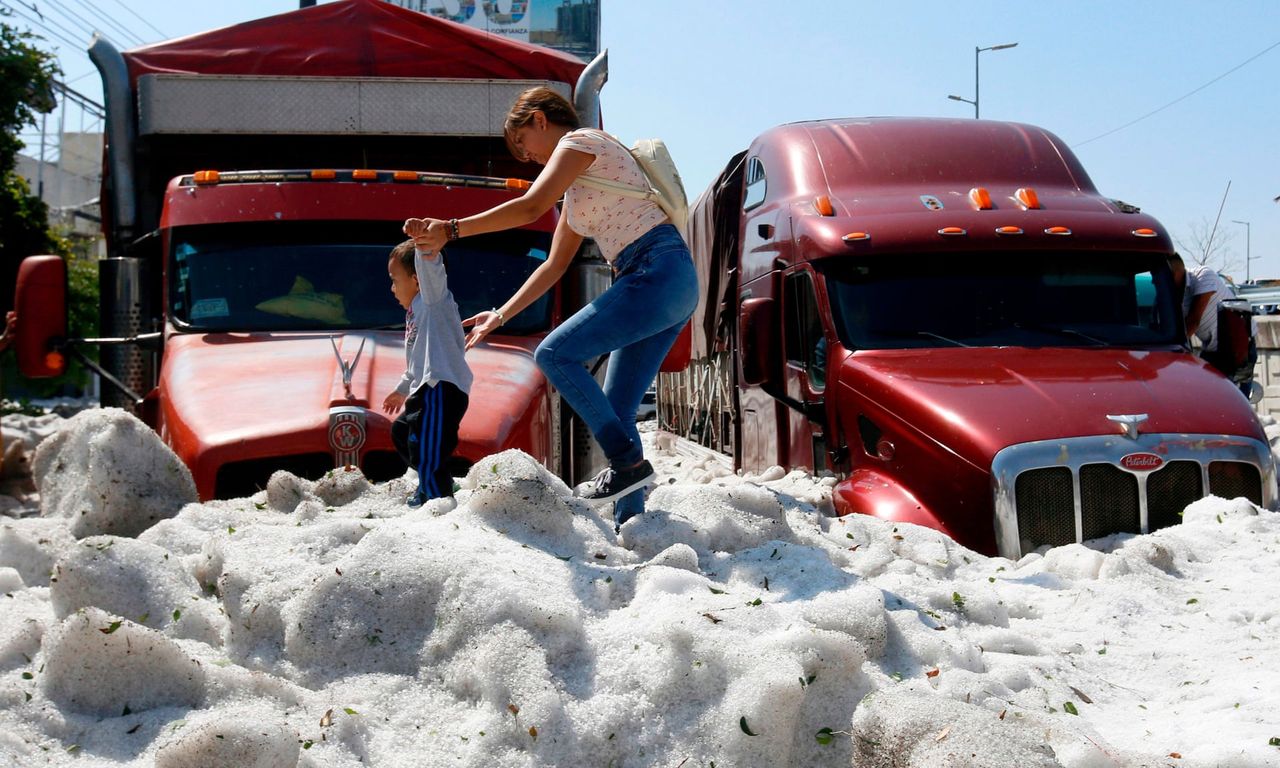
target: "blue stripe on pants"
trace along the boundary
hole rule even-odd
[[[438,387],[427,386],[423,399],[422,416],[419,433],[419,455],[417,468],[419,492],[432,498],[440,496],[435,478],[435,470],[438,464],[438,453],[440,438],[440,408],[442,393]]]
[[[433,497],[441,497],[437,474],[441,463],[440,448],[443,420],[444,388],[438,385],[432,389],[434,393],[433,408],[433,428],[431,434],[430,468],[431,486]]]

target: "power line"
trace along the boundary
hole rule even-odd
[[[30,25],[37,28],[44,34],[56,39],[60,42],[73,48],[78,48],[81,44],[68,39],[45,24],[43,20],[43,16],[36,12],[39,19],[34,19],[19,10],[9,3],[4,4],[15,16],[24,20]],[[72,32],[70,34],[74,35],[76,33]]]
[[[48,5],[52,5],[54,10],[61,14],[64,20],[71,24],[79,27],[78,33],[82,32],[91,35],[93,31],[93,25],[88,23],[77,15],[68,12],[63,8],[58,5],[57,0],[44,0]],[[46,19],[51,18],[51,14],[40,14]],[[33,3],[33,8],[38,8],[37,4]]]
[[[161,39],[168,39],[170,36],[166,34],[157,28],[149,21],[124,4],[121,0],[115,0],[116,4],[119,5],[135,17],[148,26],[159,35]]]
[[[65,81],[66,84],[70,84],[94,75],[98,72],[91,70],[83,73],[73,78],[69,79]]]
[[[131,41],[141,45],[142,39],[129,29],[117,23],[112,19],[104,15],[96,8],[83,0],[77,0],[80,6],[93,14],[99,19],[113,27],[122,34],[122,41]],[[90,33],[98,31],[98,24],[92,20],[86,20],[73,10],[62,5],[61,0],[44,0],[54,5],[63,8],[64,12],[75,16],[80,19],[90,28]]]
[[[90,12],[96,17],[103,20],[104,23],[116,29],[124,35],[124,39],[133,41],[139,45],[145,44],[145,39],[130,28],[107,14],[97,7],[94,3],[86,2],[86,0],[76,0],[79,4]]]
[[[1071,148],[1076,148],[1118,132],[1160,112],[1180,102],[1233,73],[1274,49],[1280,46],[1280,42],[1276,42],[1270,46],[1241,63],[1191,91],[1152,111],[1116,128],[1079,143],[1074,144]]]
[[[55,26],[60,30],[73,38],[79,35],[79,31],[69,28],[51,16],[47,16],[39,11],[38,7],[34,2],[29,5],[18,3],[32,12],[39,18],[39,22],[29,19],[27,20],[38,25],[51,34],[53,34],[53,30],[49,25]],[[83,46],[83,43],[79,43],[69,42],[72,47]],[[60,38],[64,43],[69,41],[65,38]]]

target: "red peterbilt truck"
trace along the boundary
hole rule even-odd
[[[604,55],[590,65],[548,48],[512,42],[376,0],[342,0],[120,53],[100,39],[90,52],[102,74],[108,114],[103,190],[104,228],[110,257],[101,263],[102,311],[104,372],[117,383],[103,403],[135,408],[190,467],[202,499],[250,494],[280,468],[314,479],[337,466],[357,465],[374,481],[399,476],[406,469],[395,454],[382,404],[404,371],[403,312],[391,294],[386,262],[408,216],[462,217],[521,194],[534,167],[513,160],[502,137],[503,118],[517,94],[533,84],[547,85],[572,98],[589,124],[598,124],[598,95],[607,75]],[[460,433],[455,475],[485,455],[512,447],[524,450],[572,482],[590,470],[589,440],[534,365],[532,350],[555,323],[608,284],[608,269],[584,252],[570,272],[574,279],[544,297],[467,355],[476,378]],[[458,241],[446,250],[449,282],[463,317],[501,304],[548,255],[555,212],[522,229]],[[28,375],[56,373],[59,360],[42,354],[61,327],[57,302],[21,301]],[[24,281],[33,287],[58,283],[59,261],[43,256],[25,266]]]
[[[775,464],[835,473],[834,509],[934,527],[976,551],[1017,558],[1041,546],[1077,542],[1120,532],[1143,533],[1176,523],[1186,504],[1210,494],[1276,507],[1275,470],[1266,437],[1249,403],[1233,384],[1190,353],[1166,258],[1174,251],[1165,229],[1134,206],[1100,195],[1071,150],[1052,133],[1033,126],[980,120],[873,118],[800,122],[768,130],[737,156],[692,207],[691,249],[708,294],[693,318],[692,364],[687,371],[659,376],[659,419],[666,428],[730,455],[738,468],[756,471]]]

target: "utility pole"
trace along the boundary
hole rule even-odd
[[[1246,226],[1246,275],[1245,282],[1250,283],[1250,263],[1252,258],[1250,249],[1251,231],[1251,223],[1247,221],[1236,220],[1232,220],[1233,223],[1242,224]]]
[[[975,98],[971,100],[955,95],[948,95],[949,99],[973,104],[975,112],[975,120],[980,117],[979,111],[980,91],[979,62],[979,54],[986,51],[991,51],[1002,50],[1015,47],[1019,44],[1015,41],[1014,43],[1002,44],[986,47],[975,47]]]
[[[40,151],[37,166],[37,192],[36,197],[43,200],[44,192],[44,171],[46,151],[46,131],[47,115],[42,113],[41,118],[41,130]]]

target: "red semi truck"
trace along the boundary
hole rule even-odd
[[[1062,545],[1121,532],[1140,533],[1175,524],[1187,503],[1210,494],[1276,506],[1276,478],[1268,442],[1250,405],[1233,384],[1190,353],[1167,259],[1174,249],[1163,226],[1137,208],[1099,194],[1078,160],[1058,137],[1035,126],[978,120],[876,118],[802,122],[768,130],[735,158],[692,208],[691,247],[708,295],[694,316],[693,363],[687,371],[659,377],[659,417],[666,428],[731,455],[739,468],[802,467],[835,473],[834,508],[935,527],[975,550],[1016,558],[1044,545]]]
[[[573,99],[589,124],[598,124],[598,95],[607,74],[603,55],[589,65],[550,49],[505,40],[376,0],[343,0],[120,53],[100,39],[90,52],[102,74],[108,114],[102,202],[109,258],[101,262],[102,314],[105,340],[128,341],[103,348],[104,370],[116,382],[103,403],[135,408],[191,468],[201,498],[249,494],[279,468],[315,478],[336,466],[357,465],[373,480],[402,475],[381,404],[404,372],[403,313],[391,294],[386,261],[408,216],[462,217],[521,194],[534,167],[513,161],[502,137],[503,117],[518,92],[544,84]],[[533,363],[532,350],[555,323],[607,285],[608,268],[585,252],[573,267],[572,277],[467,355],[476,377],[458,448],[457,475],[485,455],[513,447],[526,451],[572,482],[590,470],[590,442]],[[446,251],[450,286],[464,316],[501,304],[548,255],[554,212],[523,229],[460,241]],[[57,373],[59,361],[43,354],[64,321],[49,294],[62,266],[56,259],[40,258],[25,265],[19,293],[28,375]]]

